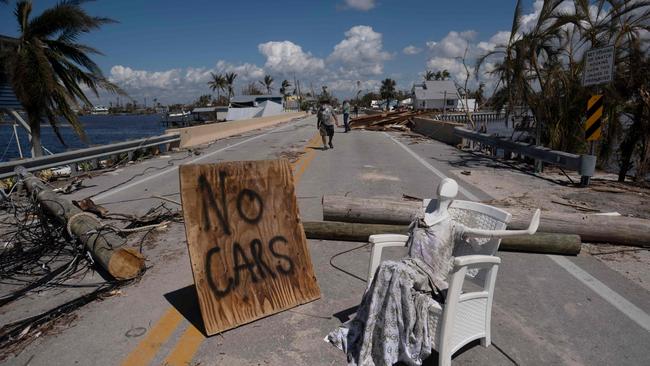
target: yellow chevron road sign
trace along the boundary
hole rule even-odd
[[[585,137],[587,141],[594,141],[600,139],[602,130],[603,101],[603,95],[593,95],[588,102],[587,110],[586,121],[584,125],[585,133]]]

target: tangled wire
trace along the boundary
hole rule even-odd
[[[3,325],[0,329],[0,360],[21,349],[33,340],[33,335],[52,327],[55,322],[65,318],[78,308],[119,288],[135,280],[119,281],[110,279],[93,282],[86,279],[86,275],[94,273],[93,259],[82,243],[68,233],[66,225],[50,215],[38,201],[32,197],[12,192],[5,201],[0,202],[0,308],[33,293],[55,288],[77,288],[82,290],[83,295],[39,314],[11,323]],[[101,219],[111,220],[111,224],[98,219],[103,225],[96,231],[100,234],[110,232],[117,233],[124,241],[118,245],[125,245],[128,240],[127,236],[134,233],[144,233],[139,240],[140,252],[146,238],[156,229],[168,223],[181,221],[180,211],[172,209],[161,203],[142,216],[123,214],[108,214]],[[125,222],[125,226],[114,224],[115,220]]]

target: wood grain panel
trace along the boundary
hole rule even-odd
[[[207,334],[212,335],[319,298],[320,292],[314,273],[312,264],[299,214],[291,170],[287,159],[278,160],[233,162],[205,165],[184,165],[180,167],[180,184],[188,247],[201,311]]]

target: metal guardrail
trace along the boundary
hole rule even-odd
[[[531,158],[572,170],[576,171],[582,176],[581,183],[584,186],[588,185],[590,177],[594,176],[596,161],[596,157],[592,155],[581,155],[573,154],[561,151],[552,150],[548,148],[510,140],[503,138],[491,136],[490,135],[469,130],[461,127],[454,128],[454,134],[460,137],[478,142],[504,150],[504,152],[509,152],[527,156]]]
[[[180,134],[171,134],[167,135],[158,136],[118,143],[70,151],[52,155],[0,163],[0,179],[7,178],[16,175],[14,169],[18,166],[22,166],[31,172],[79,163],[107,157],[113,155],[130,152],[141,149],[159,145],[180,142]]]

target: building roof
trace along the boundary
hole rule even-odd
[[[425,81],[423,84],[415,85],[414,90],[415,98],[419,100],[439,100],[447,98],[448,99],[458,99],[458,92],[452,80],[432,80],[430,81]]]

